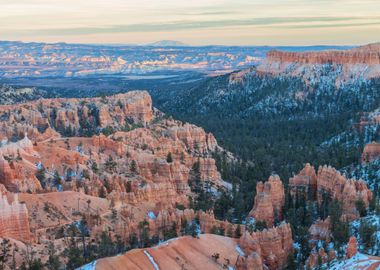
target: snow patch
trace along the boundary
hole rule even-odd
[[[155,262],[153,257],[150,255],[148,251],[144,250],[144,254],[146,255],[153,266],[155,270],[160,270],[157,263]]]
[[[98,261],[94,261],[90,263],[76,269],[77,270],[95,270],[96,268],[96,262]]]
[[[236,252],[241,256],[245,256],[245,253],[244,252],[238,244],[235,248]]]
[[[357,253],[356,255],[349,259],[344,260],[340,261],[336,261],[329,269],[330,270],[353,269],[359,269],[366,270],[373,269],[373,268],[376,264],[380,262],[380,260],[372,259],[370,258],[366,255],[361,253]]]
[[[156,214],[155,216],[154,212],[150,211],[147,213],[147,215],[150,219],[155,220],[156,218]]]

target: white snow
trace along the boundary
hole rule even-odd
[[[144,254],[146,255],[153,266],[155,270],[160,270],[157,264],[154,260],[154,258],[150,255],[148,251],[144,250]]]
[[[150,219],[155,220],[156,219],[156,215],[153,213],[155,212],[149,211],[147,215]]]
[[[241,256],[245,256],[245,253],[244,252],[238,244],[235,248],[236,252]]]
[[[346,270],[353,269],[361,269],[363,270],[370,269],[371,265],[372,265],[379,262],[379,260],[375,260],[371,259],[366,255],[365,254],[357,253],[356,255],[349,259],[334,262],[328,269],[331,270],[335,270],[348,269]]]
[[[351,233],[356,236],[357,240],[358,238],[358,243],[362,244],[361,240],[360,233],[359,233],[362,222],[366,222],[367,223],[375,228],[375,232],[372,236],[373,243],[372,247],[367,250],[365,250],[365,253],[376,256],[380,256],[380,216],[376,214],[372,214],[354,221],[351,224]],[[360,250],[364,250],[364,246],[360,245],[359,248]]]
[[[164,241],[161,242],[161,241],[157,244],[159,245],[157,245],[152,248],[157,248],[161,246],[165,246],[169,245],[169,243],[178,239],[179,239],[177,236],[176,238],[172,238],[168,240]]]
[[[95,270],[96,268],[96,262],[98,261],[94,261],[90,263],[80,267],[75,270]]]

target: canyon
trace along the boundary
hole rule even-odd
[[[16,264],[21,265],[23,255],[31,246],[43,263],[47,263],[50,256],[46,247],[53,245],[62,263],[72,269],[92,260],[91,269],[112,269],[127,266],[132,269],[209,269],[232,268],[237,270],[260,269],[285,269],[294,262],[316,268],[320,263],[332,265],[333,269],[351,269],[343,265],[342,250],[347,249],[347,263],[370,263],[376,266],[378,257],[364,255],[362,245],[352,238],[342,237],[342,247],[337,246],[334,227],[338,221],[348,226],[360,219],[364,212],[370,212],[377,192],[372,182],[345,174],[359,154],[345,145],[361,148],[344,137],[364,144],[358,166],[366,166],[377,160],[380,153],[376,139],[378,119],[376,83],[379,72],[379,46],[375,44],[343,51],[305,52],[287,52],[271,51],[258,66],[225,75],[208,78],[201,87],[178,93],[166,109],[173,117],[154,107],[152,98],[147,91],[135,91],[107,96],[80,98],[45,98],[33,89],[19,91],[19,104],[7,98],[0,107],[0,204],[0,237],[11,239],[12,248],[17,248]],[[91,75],[97,67],[104,66],[103,72],[119,70],[127,64],[119,57],[113,65],[112,57],[82,56],[71,63],[84,63]],[[335,220],[325,208],[336,201],[342,208],[342,216]],[[86,260],[74,265],[68,254],[76,246]],[[307,210],[314,215],[307,221],[299,220]],[[112,242],[112,252],[101,253],[108,242]],[[76,71],[64,75],[75,77],[88,71]],[[162,63],[144,62],[144,69],[151,64],[161,68]],[[315,167],[304,161],[315,161]],[[247,138],[255,143],[246,143]],[[362,208],[359,212],[358,201]]]
[[[87,241],[96,241],[104,232],[109,231],[109,237],[114,240],[119,239],[126,241],[135,237],[141,238],[141,228],[147,228],[147,237],[165,239],[167,231],[180,235],[196,224],[200,233],[213,233],[217,230],[230,237],[200,235],[200,242],[210,247],[210,241],[227,241],[225,250],[231,249],[231,242],[236,246],[241,245],[245,255],[240,255],[239,259],[229,252],[227,260],[237,265],[239,269],[250,269],[253,257],[257,264],[274,270],[286,267],[288,254],[292,251],[292,235],[289,225],[285,224],[260,232],[247,233],[244,224],[233,224],[225,220],[217,220],[212,211],[189,209],[189,197],[195,199],[192,183],[199,183],[209,186],[216,195],[220,192],[229,192],[232,186],[223,180],[213,157],[214,152],[223,151],[213,135],[194,125],[175,120],[152,107],[152,101],[148,93],[143,91],[133,91],[128,93],[108,97],[76,99],[43,99],[26,103],[0,106],[1,143],[0,150],[0,181],[3,193],[0,226],[0,237],[10,238],[19,251],[18,264],[30,244],[44,263],[48,258],[48,251],[43,248],[52,242],[58,254],[62,254],[69,246],[68,239],[62,235],[69,234],[75,224],[85,223],[88,230]],[[262,192],[271,192],[275,212],[281,208],[284,198],[276,196],[277,188],[284,190],[279,178],[271,177],[268,183],[262,184]],[[180,242],[198,241],[184,237]],[[236,158],[230,153],[226,152],[231,162]],[[173,263],[164,259],[159,265]],[[236,239],[239,235],[243,235],[241,239]],[[96,265],[103,265],[100,260]]]

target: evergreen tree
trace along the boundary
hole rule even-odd
[[[166,161],[169,163],[172,163],[173,161],[172,155],[170,151],[167,155]]]

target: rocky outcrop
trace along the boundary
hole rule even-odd
[[[374,142],[365,145],[362,155],[362,162],[371,162],[380,157],[380,143]]]
[[[261,256],[257,253],[256,252],[252,252],[249,256],[243,256],[239,257],[236,263],[237,269],[240,270],[249,270],[253,269],[258,270],[263,270],[263,264]]]
[[[367,208],[372,197],[372,193],[367,186],[365,182],[361,180],[347,179],[337,170],[329,166],[320,166],[316,175],[314,168],[307,163],[305,167],[300,174],[290,179],[289,184],[290,190],[293,195],[297,192],[308,192],[304,195],[311,200],[316,200],[320,205],[326,196],[332,199],[336,199],[342,203],[343,209],[343,214],[350,220],[358,218],[359,214],[355,205],[358,200],[363,200]],[[315,186],[315,174],[317,177]]]
[[[9,203],[6,196],[0,195],[0,237],[12,238],[18,240],[25,242],[30,242],[31,240],[28,211],[25,204],[19,202],[17,196],[14,197],[12,203]]]
[[[317,187],[317,176],[314,168],[308,163],[307,163],[303,169],[295,176],[289,179],[289,182],[290,192],[292,196],[295,196],[297,192],[301,191],[305,194],[307,194],[307,198],[311,199],[315,199],[316,195]]]
[[[331,250],[330,250],[327,254],[323,248],[320,248],[318,251],[314,248],[311,252],[311,253],[309,257],[306,262],[306,264],[311,270],[319,265],[321,265],[331,261],[336,257],[335,251]]]
[[[276,221],[282,220],[283,216],[283,209],[285,202],[285,197],[284,188],[279,176],[275,175],[270,177],[268,181],[264,183],[263,182],[259,182],[256,187],[256,195],[253,208],[249,215],[260,221],[265,221],[268,227],[272,227]]]
[[[280,226],[251,233],[251,235],[247,230],[240,239],[240,246],[243,250],[245,254],[245,259],[239,262],[241,269],[257,269],[248,267],[242,268],[246,265],[255,266],[261,262],[257,255],[260,257],[263,265],[270,269],[284,269],[287,264],[287,259],[293,248],[292,232],[289,224],[283,222]]]
[[[317,202],[322,203],[323,198],[323,194],[327,193],[331,198],[336,199],[342,203],[343,209],[343,214],[350,220],[358,218],[359,214],[356,208],[355,204],[359,199],[364,201],[365,205],[368,207],[369,203],[372,198],[372,192],[368,188],[365,182],[361,180],[347,179],[339,172],[333,168],[329,166],[323,166],[318,169],[318,171]]]
[[[174,127],[169,130],[170,136],[175,140],[180,140],[190,149],[197,152],[202,153],[211,151],[215,151],[218,145],[214,136],[210,133],[206,133],[203,129],[187,123],[182,126],[178,126]]]
[[[16,192],[35,192],[42,189],[41,185],[35,175],[36,169],[33,165],[27,164],[21,160],[13,160],[7,161],[0,153],[0,183],[4,185],[9,191]]]
[[[351,258],[357,254],[357,241],[356,237],[352,236],[351,236],[347,245],[346,252],[346,257],[347,259]]]
[[[317,220],[314,224],[313,223],[309,229],[309,233],[311,242],[314,244],[318,243],[318,241],[322,240],[328,242],[330,241],[331,227],[331,222],[329,217],[324,220]]]

